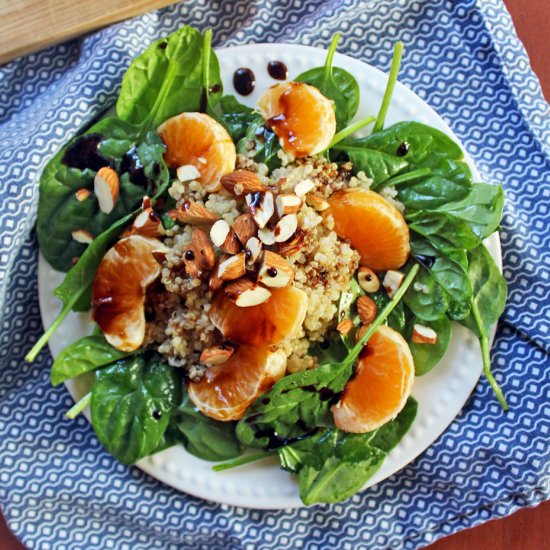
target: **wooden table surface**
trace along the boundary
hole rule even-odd
[[[427,550],[483,550],[487,548],[498,550],[544,550],[550,547],[550,500],[535,508],[524,509],[504,519],[491,521],[477,527],[469,529],[445,538],[429,546]],[[541,82],[546,97],[550,102],[550,43],[546,35],[550,30],[550,0],[504,0],[512,16],[518,35],[525,45],[530,57],[531,63]],[[25,550],[9,531],[0,512],[0,550]],[[146,1],[108,0],[109,4],[121,7],[115,20],[129,15],[121,9],[128,9],[128,5],[134,3],[134,14],[155,2]],[[0,0],[0,25],[5,29],[1,19],[16,5],[21,6],[21,1],[10,2]],[[83,2],[74,1],[74,5],[86,4],[106,7],[106,0],[87,0]],[[73,35],[93,28],[95,23],[88,21],[85,27],[74,28]],[[7,53],[2,48],[2,42],[0,37],[0,61]],[[158,1],[157,5],[171,3],[168,1]],[[106,22],[92,18],[102,24]],[[42,4],[48,4],[47,0],[43,0]]]

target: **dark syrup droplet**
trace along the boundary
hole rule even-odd
[[[283,62],[279,61],[272,61],[268,63],[267,68],[269,74],[273,79],[280,80],[286,80],[288,73],[287,67]]]
[[[187,250],[184,255],[184,258],[189,261],[190,261],[194,260],[195,256],[193,251],[191,250]]]
[[[67,166],[73,168],[77,168],[81,170],[89,169],[96,171],[105,166],[110,166],[110,161],[99,153],[99,146],[103,138],[100,134],[92,133],[80,137],[68,146],[64,154],[61,162]]]
[[[247,68],[240,68],[235,71],[233,78],[233,84],[236,91],[241,95],[245,96],[251,94],[254,89],[255,85],[255,76],[251,69]]]
[[[274,267],[269,267],[267,270],[267,274],[271,277],[276,277],[277,275],[277,269]]]
[[[408,152],[410,148],[410,144],[408,142],[404,141],[399,146],[396,152],[397,156],[401,156],[399,157],[405,156]]]
[[[436,258],[432,256],[424,255],[417,254],[416,256],[417,260],[427,268],[430,269],[432,268],[436,260]]]
[[[160,420],[162,416],[162,412],[159,410],[155,410],[152,415],[155,420]]]

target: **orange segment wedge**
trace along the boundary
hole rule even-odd
[[[411,393],[414,379],[414,365],[412,355],[406,341],[399,333],[387,326],[381,326],[372,336],[363,350],[357,362],[355,374],[345,386],[341,399],[331,410],[337,427],[343,431],[355,433],[365,433],[376,429],[394,418],[402,409]]]
[[[367,266],[376,271],[382,271],[400,268],[407,261],[410,252],[409,235],[409,229],[402,214],[391,204],[380,195],[370,190],[356,188],[342,190],[335,193],[329,198],[330,212],[334,219],[334,230],[339,237],[350,241],[352,247],[358,251],[361,257],[361,264]]]
[[[246,307],[239,307],[222,291],[218,292],[212,304],[209,314],[212,323],[221,331],[225,338],[239,343],[260,346],[266,346],[275,345],[296,334],[303,322],[307,311],[307,296],[303,291],[291,286],[283,288],[270,288],[271,296],[268,301],[256,306]]]
[[[287,82],[274,85],[264,92],[260,98],[258,104],[260,112],[279,139],[283,149],[296,157],[303,157],[321,152],[328,147],[336,131],[336,120],[332,102],[327,98],[315,87],[301,82]]]
[[[109,343],[117,349],[128,352],[138,349],[143,342],[146,324],[144,310],[145,290],[160,274],[161,266],[153,256],[153,252],[167,250],[160,241],[138,235],[132,235],[117,242],[104,256],[97,270],[92,286],[92,301],[93,319],[97,322]]]
[[[166,146],[164,157],[166,163],[171,169],[186,165],[193,165],[200,173],[200,182],[206,190],[211,192],[216,191],[220,188],[220,178],[234,170],[236,159],[236,149],[231,137],[222,125],[206,114],[194,112],[184,112],[165,121],[157,130]]]
[[[259,348],[251,346],[241,346],[226,363],[208,368],[200,382],[192,382],[188,384],[188,395],[198,409],[205,415],[220,421],[240,420],[246,410],[258,396],[267,391],[284,375],[286,368],[286,357],[282,349],[274,352],[266,348]]]

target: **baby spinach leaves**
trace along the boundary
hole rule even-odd
[[[484,368],[484,373],[503,408],[507,410],[508,406],[502,391],[491,372],[490,349],[489,337],[491,328],[503,312],[507,296],[507,286],[494,261],[485,247],[481,245],[468,253],[469,266],[468,270],[473,289],[473,294],[471,298],[471,315],[461,322],[479,337]]]
[[[153,452],[159,446],[170,420],[171,415],[181,401],[181,380],[175,369],[161,362],[158,357],[151,357],[144,355],[138,355],[122,359],[110,366],[97,370],[91,398],[91,414],[92,424],[99,440],[114,457],[126,464],[132,464]]]
[[[316,86],[324,96],[332,100],[334,104],[337,126],[337,130],[344,128],[352,119],[355,115],[358,109],[360,97],[360,90],[356,80],[347,70],[332,66],[333,60],[340,34],[338,32],[332,39],[327,55],[324,67],[313,68],[297,76],[294,80]]]
[[[380,467],[388,453],[395,447],[411,426],[417,411],[417,402],[410,397],[405,406],[395,419],[374,432],[363,434],[349,434],[336,429],[324,430],[310,437],[279,449],[279,456],[283,469],[299,474],[300,496],[306,505],[322,502],[332,503],[344,500],[356,493]]]
[[[55,386],[65,381],[85,373],[110,364],[128,355],[127,353],[118,350],[112,347],[107,341],[103,335],[94,335],[81,338],[64,349],[55,360],[52,365],[50,377],[52,385]]]
[[[235,434],[235,422],[222,422],[214,420],[202,414],[193,404],[186,393],[174,416],[173,424],[180,433],[183,445],[192,454],[205,460],[214,461],[220,461],[232,459],[242,454],[243,449]]]
[[[116,106],[117,114],[121,119],[149,128],[155,128],[170,117],[185,111],[194,111],[205,110],[203,83],[203,37],[199,31],[186,25],[171,35],[155,42],[142,54],[134,59],[124,76],[119,98]],[[208,82],[213,94],[221,95],[221,81],[218,61],[216,55],[210,55],[208,66],[209,75]]]
[[[248,127],[258,118],[258,113],[251,108],[241,104],[233,95],[225,95],[220,100],[215,109],[210,114],[216,118],[226,128],[232,139],[236,143],[246,135]]]
[[[154,194],[168,183],[168,173],[162,158],[164,146],[158,135],[150,130],[140,137],[140,128],[112,117],[100,121],[83,135],[75,139],[59,152],[47,165],[41,177],[37,224],[37,231],[41,251],[48,262],[57,270],[68,271],[87,246],[72,239],[72,231],[83,228],[96,237],[118,220],[136,208],[143,196]],[[108,215],[101,211],[92,189],[95,173],[98,168],[97,157],[117,171],[120,182],[120,195],[112,211]],[[93,150],[84,143],[84,157],[79,154],[69,155],[69,165],[66,158],[72,147],[89,138],[93,139]],[[83,187],[93,193],[83,201],[77,199],[74,193]]]

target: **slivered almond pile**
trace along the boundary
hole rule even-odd
[[[239,307],[250,307],[264,303],[271,298],[270,288],[283,288],[293,284],[294,270],[285,258],[300,251],[304,242],[304,233],[298,226],[297,214],[303,203],[303,199],[295,194],[276,195],[274,191],[266,187],[255,173],[245,170],[235,170],[221,178],[221,186],[243,202],[248,211],[236,218],[232,225],[212,213],[204,206],[190,200],[183,202],[177,209],[170,212],[171,219],[179,223],[195,226],[192,235],[192,241],[184,253],[182,259],[187,275],[192,278],[208,278],[210,291],[214,292],[222,288],[228,297]],[[145,211],[136,218],[144,226],[153,230],[152,221],[145,222],[140,219],[146,216]],[[301,191],[305,194],[311,190],[307,182]],[[185,170],[180,169],[181,174],[186,174]]]

